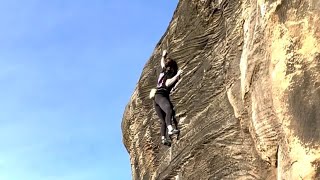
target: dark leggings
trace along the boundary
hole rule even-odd
[[[171,120],[171,118],[174,118],[175,113],[173,109],[173,106],[168,96],[161,94],[156,94],[155,97],[154,102],[154,106],[157,114],[161,120],[161,136],[165,136],[166,132],[166,128],[168,125],[172,125]],[[175,123],[175,118],[174,121]]]

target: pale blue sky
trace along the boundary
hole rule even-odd
[[[156,44],[164,33],[171,19],[177,4],[178,0],[139,0],[135,1],[101,0],[2,0],[0,4],[0,136],[0,180],[124,180],[131,179],[129,156],[122,143],[121,122],[124,110],[140,76],[143,67],[151,55]]]

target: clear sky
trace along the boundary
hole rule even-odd
[[[170,22],[178,0],[45,0],[2,0],[0,4],[0,157],[0,180],[126,180],[131,179],[129,156],[122,142],[121,123],[124,109],[132,94],[144,66]]]

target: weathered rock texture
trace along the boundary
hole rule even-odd
[[[130,101],[125,110],[122,125],[124,143],[130,155],[133,180],[166,179],[192,180],[209,179],[320,179],[320,0],[180,0],[170,25],[144,68],[140,79]],[[177,61],[180,68],[184,69],[183,77],[176,91],[171,95],[181,130],[180,140],[175,140],[171,148],[160,145],[160,122],[154,110],[152,101],[148,99],[148,92],[155,86],[159,70],[162,49],[168,49],[170,57]]]

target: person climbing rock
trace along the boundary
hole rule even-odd
[[[167,57],[167,52],[165,49],[162,54],[161,62],[161,66],[162,70],[158,78],[157,87],[154,98],[154,105],[156,112],[159,117],[161,121],[161,139],[162,144],[167,145],[171,145],[170,141],[166,138],[166,133],[168,128],[168,135],[170,136],[174,134],[178,134],[180,130],[173,128],[171,119],[173,118],[174,114],[173,106],[170,100],[169,96],[172,89],[178,81],[182,72],[182,70],[178,71],[178,67],[175,61]]]

